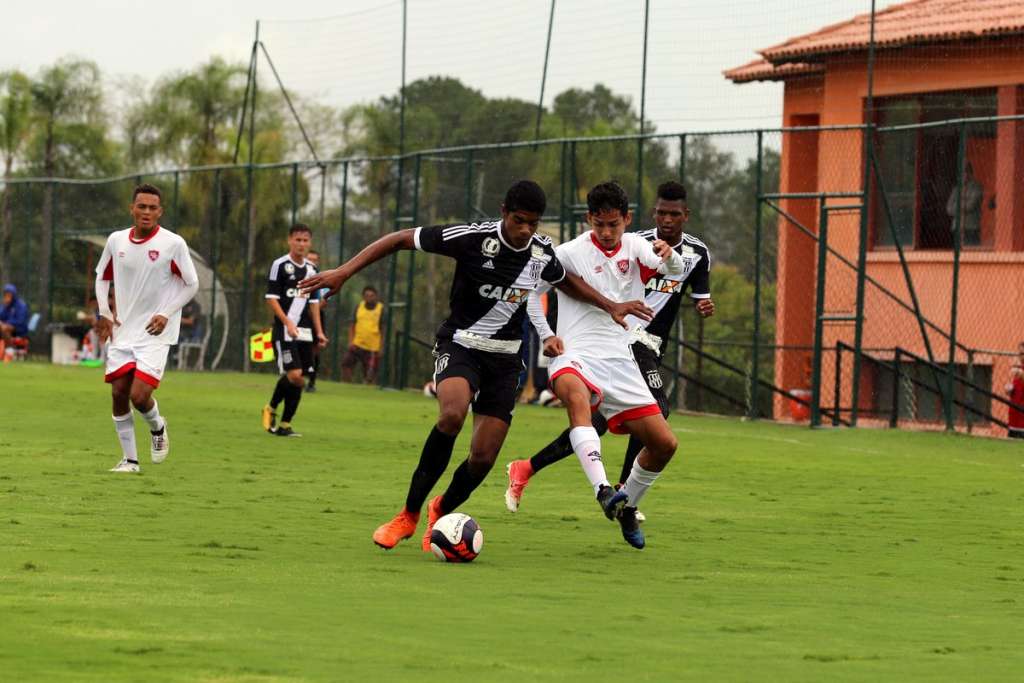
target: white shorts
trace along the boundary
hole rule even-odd
[[[577,376],[590,388],[592,410],[599,410],[607,418],[609,431],[618,434],[627,433],[622,424],[627,421],[662,413],[643,378],[635,361],[631,358],[598,358],[571,353],[566,353],[552,359],[549,368],[549,382],[553,382],[561,374],[572,374]]]
[[[170,348],[169,344],[159,343],[126,346],[116,346],[112,344],[108,347],[105,371],[105,381],[109,383],[118,378],[132,372],[135,378],[156,388],[163,376]]]

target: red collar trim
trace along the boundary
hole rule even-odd
[[[608,258],[615,256],[622,248],[622,243],[621,241],[614,249],[610,250],[605,249],[596,238],[592,230],[590,233],[592,243]]]
[[[154,237],[159,231],[161,227],[160,225],[157,225],[153,231],[144,239],[138,239],[134,236],[135,234],[136,227],[132,226],[130,230],[129,237],[130,241],[135,244],[142,244],[148,241]]]

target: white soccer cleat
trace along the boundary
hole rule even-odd
[[[151,458],[153,463],[159,463],[163,462],[169,453],[169,438],[166,419],[162,430],[158,433],[151,433]]]
[[[111,472],[136,473],[140,472],[140,466],[136,463],[130,462],[123,458],[115,467],[110,469]]]

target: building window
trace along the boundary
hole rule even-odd
[[[957,166],[961,126],[953,124],[877,132],[875,141],[880,177],[872,185],[872,229],[875,247],[895,246],[895,238],[905,248],[926,249],[952,249],[957,210],[957,195],[961,192]],[[962,244],[967,247],[992,244],[994,209],[996,124],[992,121],[964,125],[965,164],[960,205]],[[964,118],[993,117],[997,114],[996,89],[980,89],[878,98],[873,120],[880,127],[912,125]],[[883,186],[887,196],[880,195]]]

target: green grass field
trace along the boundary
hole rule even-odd
[[[434,419],[435,403],[419,395],[323,383],[319,393],[305,396],[295,424],[303,439],[278,439],[260,432],[258,415],[274,381],[269,375],[171,373],[157,394],[170,426],[172,453],[164,465],[150,465],[143,422],[136,417],[143,471],[139,476],[107,473],[120,455],[100,371],[15,363],[0,368],[0,680],[31,681],[623,680],[1019,680],[1024,666],[1024,447],[1019,443],[922,433],[870,431],[818,431],[736,420],[674,416],[681,452],[644,502],[648,548],[635,552],[600,513],[574,458],[534,478],[516,516],[503,509],[504,463],[531,452],[564,427],[563,411],[522,407],[494,473],[463,508],[481,523],[487,541],[480,558],[471,565],[445,565],[419,550],[417,538],[388,553],[372,545],[370,533],[400,507],[421,443]],[[609,436],[604,440],[608,469],[617,472],[625,439]],[[441,487],[466,451],[463,437]]]

